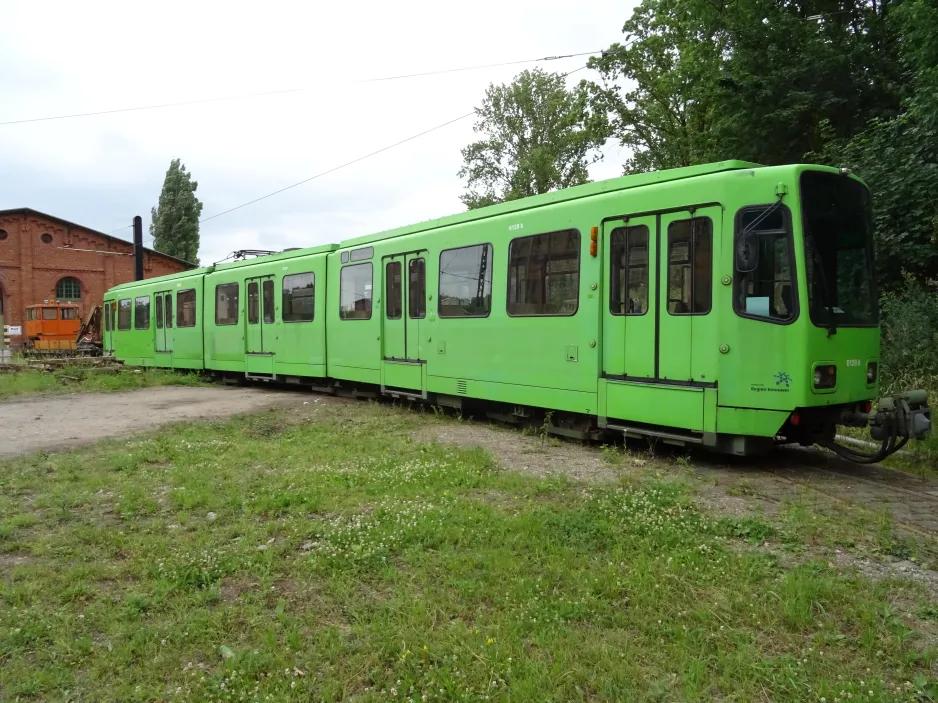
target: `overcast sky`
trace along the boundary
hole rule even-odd
[[[634,1],[481,0],[461,5],[433,2],[304,3],[300,2],[7,2],[0,5],[0,96],[0,122],[31,118],[296,88],[301,92],[139,112],[0,126],[0,208],[29,207],[129,239],[132,216],[143,216],[145,236],[170,159],[180,157],[197,180],[204,218],[311,176],[469,112],[478,105],[488,84],[506,82],[531,64],[376,83],[359,83],[363,79],[596,50],[617,41]],[[278,249],[336,241],[461,211],[460,149],[473,140],[472,117],[401,146],[202,225],[200,257],[204,265],[242,248]],[[626,154],[610,143],[604,160],[590,171],[595,180],[619,175]],[[586,63],[586,56],[539,64],[547,70],[567,71]],[[596,74],[580,70],[569,82]]]

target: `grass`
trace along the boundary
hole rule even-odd
[[[930,700],[935,654],[926,626],[938,609],[912,584],[841,573],[821,559],[784,564],[758,545],[775,531],[759,520],[704,514],[680,485],[650,479],[591,486],[500,471],[483,451],[418,444],[410,432],[427,417],[359,403],[331,406],[314,422],[303,421],[312,410],[272,411],[227,421],[173,426],[151,435],[60,454],[38,454],[0,464],[0,700],[191,701],[342,700],[743,700],[848,701]]]
[[[61,368],[54,371],[28,370],[0,373],[0,399],[20,395],[129,390],[162,385],[197,385],[203,382],[199,375],[182,373],[165,369],[126,369],[115,372],[100,372],[91,367],[75,365]]]

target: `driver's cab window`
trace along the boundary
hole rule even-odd
[[[796,300],[791,251],[791,222],[790,213],[786,207],[778,204],[743,208],[737,213],[736,222],[734,308],[741,316],[764,319],[777,322],[791,322],[796,316]]]

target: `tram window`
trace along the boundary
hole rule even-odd
[[[134,330],[148,330],[150,326],[150,296],[135,297],[134,312]]]
[[[374,251],[373,247],[364,247],[366,248],[355,249],[350,252],[350,261],[355,262],[369,259],[373,257]]]
[[[165,327],[168,329],[172,328],[173,325],[172,320],[172,294],[168,292],[165,296],[165,305],[164,309],[165,317]]]
[[[119,299],[118,316],[118,331],[124,331],[131,329],[131,299]]]
[[[194,289],[187,289],[189,290],[179,291],[176,296],[177,314],[177,319],[176,323],[177,327],[194,327],[196,324],[196,293]]]
[[[578,309],[580,234],[576,229],[555,232],[512,239],[509,246],[509,273],[507,303],[507,313],[512,316],[567,316],[575,314]]]
[[[647,225],[628,227],[620,227],[613,230],[610,236],[610,312],[614,315],[642,315],[647,312],[649,293],[648,278],[649,266],[648,249],[649,231]]]
[[[239,283],[230,283],[216,286],[215,295],[215,325],[237,325],[239,316]]]
[[[281,314],[283,322],[297,322],[312,321],[314,317],[315,301],[315,276],[313,272],[295,274],[284,276],[282,282],[282,309]]]
[[[441,318],[460,317],[487,317],[491,311],[493,252],[492,244],[481,244],[472,246],[445,250],[440,253],[438,313]]]
[[[78,318],[78,313],[77,308],[61,308],[61,320],[72,320]]]
[[[262,288],[263,304],[263,318],[264,324],[271,324],[275,322],[274,284],[272,279],[263,280]]]
[[[250,282],[247,289],[248,301],[248,324],[257,324],[259,320],[259,297],[258,284],[255,282]]]
[[[415,259],[411,259],[408,266],[409,270],[409,281],[408,285],[409,303],[408,314],[411,319],[421,319],[425,317],[426,313],[426,267],[424,258],[419,258]]]
[[[347,265],[341,269],[340,278],[340,319],[347,320],[366,320],[372,317],[372,282],[373,268],[371,263]]]
[[[749,229],[757,258],[755,266],[751,271],[735,271],[734,308],[741,316],[762,318],[784,322],[793,320],[795,316],[794,282],[792,273],[790,213],[786,207],[779,207],[761,220],[769,206],[744,208],[737,213],[736,222],[737,249],[741,233]]]
[[[156,329],[162,329],[164,320],[163,313],[163,296],[158,294],[156,297]]]
[[[111,305],[110,301],[106,301],[104,305],[103,312],[105,331],[110,332],[111,330],[111,317],[110,313]]]
[[[43,307],[42,310],[42,319],[46,321],[57,320],[58,318],[58,309],[53,307]]]
[[[386,288],[385,298],[386,302],[386,319],[400,319],[402,315],[402,267],[400,261],[393,261],[386,264],[385,280]]]
[[[712,297],[712,221],[705,217],[671,222],[668,227],[668,312],[673,315],[691,314],[695,315],[710,313]]]

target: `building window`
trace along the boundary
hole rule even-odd
[[[6,230],[0,229],[0,241],[6,240],[8,236],[8,234]]]
[[[668,227],[668,313],[674,315],[690,314],[697,315],[708,314],[711,308],[712,290],[712,221],[708,218],[704,217],[671,222]]]
[[[130,330],[130,298],[125,298],[117,302],[117,330]]]
[[[135,297],[134,314],[134,329],[139,330],[148,330],[150,325],[150,296]]]
[[[312,321],[314,317],[315,287],[315,277],[313,272],[309,272],[284,276],[282,280],[282,306],[281,317],[284,322],[297,322]]]
[[[48,233],[43,233],[40,237],[41,242],[45,244],[49,244],[52,243],[53,239],[52,235]]]
[[[386,264],[385,282],[386,286],[385,300],[386,304],[386,319],[392,320],[401,318],[402,314],[402,267],[400,261],[393,261]]]
[[[196,324],[196,293],[194,289],[187,289],[189,290],[179,291],[176,296],[177,314],[177,327],[194,327]]]
[[[409,286],[408,290],[409,298],[409,317],[412,319],[420,319],[425,317],[426,311],[426,289],[425,258],[410,259],[409,266]]]
[[[492,257],[493,248],[489,243],[453,249],[443,250],[440,256],[440,262],[438,312],[440,317],[487,317],[491,309]]]
[[[216,286],[215,317],[215,325],[236,325],[238,322],[239,308],[239,288],[238,283],[230,283]]]
[[[642,225],[630,227],[620,227],[613,230],[610,237],[610,312],[614,315],[641,315],[647,313],[649,294],[648,278],[649,268],[648,247],[649,231],[647,226]]]
[[[509,273],[507,311],[511,316],[545,316],[574,315],[578,307],[580,234],[576,229],[523,237],[512,240],[509,247]]]
[[[79,300],[81,297],[81,288],[80,283],[76,278],[70,277],[66,277],[59,280],[56,286],[56,298],[67,300]]]
[[[341,269],[340,280],[340,319],[347,320],[366,320],[372,317],[372,281],[373,269],[371,263],[347,265]]]

